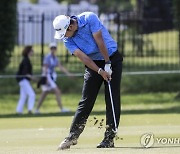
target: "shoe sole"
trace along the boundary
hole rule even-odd
[[[71,141],[71,143],[64,143],[60,144],[60,147],[59,145],[58,150],[61,150],[70,149],[71,144],[72,145],[76,145],[77,144],[77,140],[73,140],[75,141]]]
[[[114,148],[115,147],[114,144],[108,145],[99,144],[98,143],[97,148]]]
[[[115,148],[115,146],[97,146],[97,148]]]

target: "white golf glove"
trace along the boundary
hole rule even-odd
[[[106,63],[104,69],[110,76],[112,73],[111,62],[109,61],[107,62]]]

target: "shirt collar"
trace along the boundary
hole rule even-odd
[[[84,26],[85,24],[86,26],[86,22],[78,17],[79,16],[71,16],[71,18],[76,19],[78,23],[78,26],[79,28]]]

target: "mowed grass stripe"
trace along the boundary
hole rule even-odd
[[[172,151],[170,150],[175,151],[172,153],[176,153],[179,149],[178,147],[169,147],[165,146],[161,147],[157,146],[150,149],[145,149],[141,147],[140,142],[140,136],[135,133],[131,135],[131,134],[124,135],[124,130],[119,133],[122,138],[123,136],[123,140],[119,140],[115,141],[116,145],[117,148],[111,149],[96,149],[95,147],[96,145],[101,139],[102,132],[98,131],[96,131],[92,133],[92,131],[97,130],[94,128],[87,128],[83,133],[80,139],[79,140],[79,144],[75,146],[74,146],[69,150],[62,151],[58,152],[56,151],[57,147],[60,142],[64,137],[64,134],[68,132],[68,130],[64,128],[63,129],[55,128],[49,129],[47,128],[43,130],[42,127],[40,130],[31,128],[27,128],[29,129],[24,129],[8,130],[0,132],[3,133],[5,137],[6,135],[11,137],[11,141],[4,143],[7,145],[5,145],[1,143],[1,151],[3,154],[6,153],[13,153],[11,154],[18,153],[18,154],[25,153],[29,154],[31,153],[35,154],[46,153],[85,153],[121,153],[147,153],[159,153],[163,152],[164,153]],[[133,127],[129,126],[129,127],[124,128],[128,130],[125,131],[134,132],[132,131],[143,127],[144,126],[140,126],[135,129],[135,127]],[[154,129],[155,129],[159,128],[156,125]],[[65,133],[60,134],[61,131]],[[10,131],[11,133],[8,132]]]
[[[103,137],[105,126],[104,124],[102,129],[98,129],[98,124],[94,126],[94,122],[92,120],[95,115],[90,115],[91,122],[89,121],[87,122],[87,126],[78,141],[78,145],[74,146],[69,150],[57,152],[56,150],[58,145],[68,134],[70,125],[72,120],[72,116],[62,117],[42,117],[20,118],[4,118],[0,119],[0,134],[1,138],[0,143],[0,153],[11,153],[26,154],[30,153],[34,154],[59,153],[124,153],[154,153],[168,153],[173,150],[173,154],[178,152],[180,149],[177,147],[166,147],[168,146],[159,147],[159,145],[155,145],[155,147],[150,149],[143,149],[140,143],[140,138],[143,134],[151,132],[158,137],[179,137],[180,135],[179,114],[173,114],[136,114],[134,115],[122,115],[121,120],[121,124],[119,128],[118,135],[121,139],[115,140],[115,144],[117,148],[109,149],[96,149],[96,145],[100,142]],[[101,120],[105,116],[96,116],[97,120]]]

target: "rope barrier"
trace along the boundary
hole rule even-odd
[[[135,75],[151,75],[166,74],[179,74],[180,72],[180,70],[171,70],[169,71],[145,71],[129,72],[123,72],[122,75],[132,75],[130,76]],[[1,79],[6,78],[13,78],[20,77],[24,77],[24,75],[0,75],[0,77]],[[82,73],[74,73],[71,75],[69,76],[77,77],[81,77],[85,75]],[[57,74],[58,77],[67,77],[67,75],[65,74]],[[41,77],[43,75],[39,74],[34,74],[33,76],[37,77]]]

